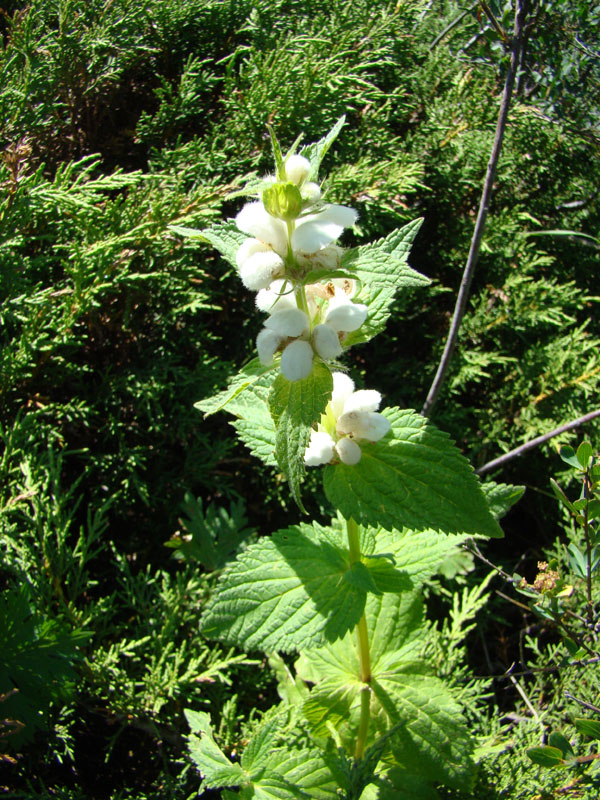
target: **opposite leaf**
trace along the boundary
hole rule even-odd
[[[359,523],[389,529],[407,527],[417,531],[432,528],[444,533],[462,533],[501,537],[502,532],[489,510],[478,481],[469,463],[446,436],[415,411],[389,408],[382,412],[390,421],[393,430],[378,442],[362,444],[362,458],[357,465],[328,465],[324,472],[324,487],[327,497],[346,519],[352,517]]]

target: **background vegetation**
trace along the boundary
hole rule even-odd
[[[5,796],[24,798],[182,798],[194,796],[200,781],[186,757],[184,707],[211,711],[224,750],[235,753],[262,710],[275,699],[274,677],[261,655],[233,652],[202,640],[196,631],[200,608],[219,569],[239,544],[298,518],[284,484],[236,444],[224,417],[204,422],[192,404],[221,386],[251,353],[259,324],[250,295],[215,252],[169,234],[169,223],[196,227],[236,213],[241,200],[228,198],[246,175],[270,169],[267,123],[287,145],[301,132],[313,142],[344,113],[348,123],[326,160],[328,199],[353,205],[361,212],[353,242],[369,241],[418,216],[425,218],[410,264],[434,280],[433,288],[404,293],[385,335],[352,353],[354,373],[384,393],[386,403],[420,409],[439,359],[468,247],[493,134],[507,58],[504,45],[478,3],[315,0],[110,0],[5,0],[0,11],[0,339],[0,787]],[[473,291],[452,370],[434,417],[476,466],[595,407],[600,380],[599,151],[600,61],[597,46],[600,4],[559,0],[532,3],[528,36]],[[439,672],[456,680],[484,754],[476,798],[563,797],[567,777],[538,770],[524,755],[546,730],[569,723],[585,701],[598,708],[599,678],[594,666],[553,669],[562,659],[557,629],[495,593],[517,597],[500,577],[478,588],[490,567],[468,554],[430,586],[431,654]],[[505,521],[506,539],[486,549],[486,558],[533,581],[543,555],[554,555],[568,577],[564,545],[577,535],[550,492],[550,475],[576,494],[573,472],[555,456],[555,440],[493,474],[495,479],[527,485],[527,493]],[[512,4],[489,3],[499,23],[511,31]],[[514,664],[518,672],[554,666],[510,680],[500,676]],[[320,514],[325,504],[314,486],[310,510]],[[590,423],[584,431],[598,449],[598,424]],[[576,783],[566,796],[595,797]],[[576,700],[563,694],[576,684]]]

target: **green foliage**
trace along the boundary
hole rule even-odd
[[[491,516],[469,465],[443,434],[414,412],[391,408],[384,411],[392,426],[392,432],[378,442],[364,446],[361,460],[356,466],[348,466],[342,463],[325,468],[324,485],[326,496],[347,518],[352,517],[364,524],[391,528],[399,524],[417,530],[433,527],[446,533],[470,533],[501,537],[501,531]]]

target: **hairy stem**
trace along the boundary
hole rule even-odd
[[[517,70],[520,61],[526,12],[526,0],[517,0],[510,63],[506,77],[496,128],[495,135],[478,212],[467,261],[458,294],[450,329],[442,357],[421,413],[425,416],[430,416],[439,396],[455,347],[461,322],[465,312],[471,284],[478,258],[491,198],[498,160],[500,155],[510,102]]]
[[[355,759],[363,758],[370,719],[370,708],[371,692],[369,684],[371,679],[371,667],[368,632],[365,613],[363,613],[356,627],[357,643],[359,659],[360,679],[364,685],[361,691],[361,711],[355,751]],[[360,549],[359,529],[355,520],[351,518],[346,521],[350,560],[351,565],[359,561],[361,556]]]

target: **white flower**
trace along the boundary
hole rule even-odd
[[[301,194],[304,201],[310,205],[314,204],[320,200],[321,196],[321,190],[318,184],[314,182],[304,182],[300,188]]]
[[[313,359],[313,350],[311,346],[307,341],[297,339],[289,344],[283,351],[281,359],[281,373],[291,382],[307,378],[312,373]]]
[[[285,279],[279,279],[272,282],[270,286],[261,290],[257,293],[255,301],[258,309],[262,311],[270,313],[275,310],[281,310],[285,308],[296,308],[297,306],[295,291],[290,281]]]
[[[342,347],[336,330],[332,327],[326,324],[319,324],[313,329],[312,336],[313,347],[321,358],[326,361],[333,359],[342,354]]]
[[[283,337],[297,337],[308,331],[310,326],[310,321],[308,315],[300,309],[296,308],[286,308],[275,312],[265,321],[265,327],[274,331],[279,335]]]
[[[344,228],[354,225],[358,216],[358,212],[349,207],[334,204],[326,206],[320,211],[300,217],[296,222],[295,230],[292,235],[292,246],[294,250],[300,250],[306,253],[313,253],[324,248],[340,236]]]
[[[349,332],[356,331],[364,322],[367,316],[367,305],[361,304],[353,303],[345,292],[336,287],[334,296],[329,301],[325,318],[325,322],[338,331]]]
[[[308,466],[317,466],[328,463],[332,460],[334,451],[334,441],[328,433],[316,431],[312,430],[310,440],[305,452],[304,462]]]
[[[311,432],[311,437],[305,455],[305,463],[309,466],[330,463],[335,456],[343,463],[350,466],[358,463],[362,456],[360,441],[379,441],[390,429],[390,422],[376,411],[382,399],[379,392],[368,390],[354,391],[354,385],[351,379],[342,373],[334,372],[332,396],[316,430]],[[332,453],[325,459],[329,452],[324,435],[332,442]]]
[[[286,257],[288,246],[287,228],[285,222],[270,215],[261,201],[246,204],[236,216],[235,221],[239,230],[248,234],[271,248],[282,257]]]
[[[260,362],[266,366],[270,365],[273,361],[274,354],[279,348],[282,342],[282,338],[272,330],[264,328],[259,332],[256,341],[257,349]]]
[[[248,289],[257,291],[268,287],[276,277],[284,273],[284,263],[282,259],[278,254],[271,250],[258,250],[240,264],[240,277],[243,283]],[[255,242],[251,238],[248,242]]]

